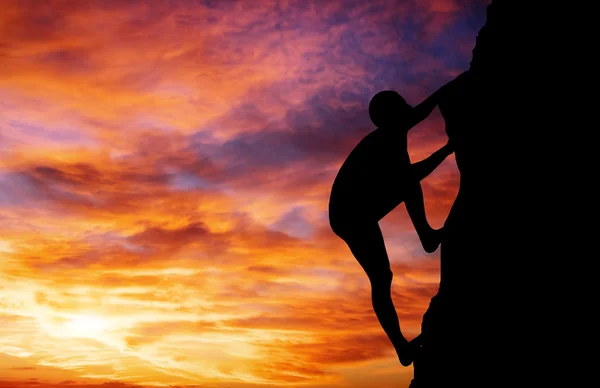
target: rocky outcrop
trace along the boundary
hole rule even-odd
[[[549,213],[565,207],[555,202],[550,209],[547,198],[557,198],[562,180],[556,177],[551,184],[544,177],[550,163],[559,156],[542,141],[534,141],[538,128],[549,123],[556,97],[539,86],[550,81],[543,70],[543,60],[536,51],[538,37],[551,30],[538,28],[541,21],[550,20],[523,8],[527,1],[493,0],[487,10],[487,19],[477,38],[470,69],[453,84],[440,106],[446,125],[447,133],[454,145],[456,161],[461,175],[459,192],[445,225],[445,235],[441,245],[441,277],[440,288],[423,319],[422,332],[423,344],[415,362],[415,378],[410,388],[473,387],[511,387],[540,386],[541,378],[552,375],[552,357],[560,357],[553,348],[558,336],[549,326],[553,319],[548,300],[560,286],[547,278],[545,270],[552,260],[551,244],[559,244]]]

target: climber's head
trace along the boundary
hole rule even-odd
[[[369,106],[369,115],[372,122],[378,127],[382,127],[397,124],[412,107],[405,101],[405,99],[396,92],[392,90],[385,90],[377,93],[371,100]]]

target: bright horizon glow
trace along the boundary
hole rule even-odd
[[[79,315],[71,318],[65,325],[67,330],[66,334],[75,337],[81,337],[94,338],[100,334],[104,333],[108,326],[107,322],[98,317],[87,315]]]

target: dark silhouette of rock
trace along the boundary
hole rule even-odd
[[[571,358],[563,346],[572,334],[561,328],[563,307],[569,303],[564,282],[569,276],[559,276],[560,268],[569,268],[565,262],[576,258],[563,253],[580,245],[573,237],[582,226],[572,222],[567,224],[559,217],[579,212],[575,202],[562,194],[573,188],[569,163],[561,153],[560,140],[551,134],[553,125],[563,127],[567,118],[573,120],[580,115],[558,91],[558,84],[576,75],[561,70],[558,61],[564,62],[565,51],[557,45],[553,57],[540,54],[548,41],[558,19],[542,14],[543,9],[558,10],[549,4],[538,9],[525,9],[527,1],[493,0],[487,8],[487,21],[478,34],[469,70],[455,81],[439,107],[446,122],[446,131],[452,143],[461,178],[459,192],[445,225],[441,246],[441,279],[439,289],[423,319],[421,338],[422,343],[415,360],[415,377],[410,388],[473,387],[527,387],[546,386],[542,381],[557,380],[558,373],[564,373],[563,362]],[[565,141],[571,137],[562,135]]]

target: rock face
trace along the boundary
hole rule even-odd
[[[539,376],[549,376],[548,370],[553,367],[544,360],[558,355],[550,349],[557,335],[548,332],[542,310],[546,308],[548,296],[540,270],[550,261],[548,239],[551,226],[540,220],[548,219],[548,208],[540,199],[556,190],[556,186],[540,186],[543,167],[552,153],[538,143],[531,141],[532,134],[542,121],[548,122],[548,106],[543,110],[535,110],[553,99],[551,94],[544,95],[537,87],[548,80],[536,66],[543,60],[536,58],[535,48],[536,16],[523,9],[525,1],[493,0],[487,9],[487,19],[477,38],[469,70],[456,81],[439,107],[446,122],[446,131],[455,147],[455,157],[461,176],[459,192],[445,225],[446,231],[441,246],[441,277],[440,288],[423,319],[422,332],[423,344],[415,362],[415,378],[410,388],[539,386]]]

